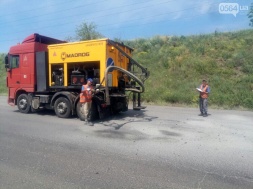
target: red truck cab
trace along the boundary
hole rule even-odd
[[[37,89],[37,82],[40,74],[39,65],[36,66],[36,52],[48,52],[47,45],[52,44],[62,43],[65,41],[62,41],[44,36],[35,33],[31,35],[24,39],[22,43],[11,47],[7,56],[5,59],[5,66],[8,72],[7,75],[7,86],[9,90],[8,93],[8,104],[13,105],[17,105],[17,98],[19,94],[24,93],[35,92]],[[46,77],[46,75],[43,76]]]

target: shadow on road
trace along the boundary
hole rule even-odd
[[[116,130],[118,130],[124,126],[129,123],[137,122],[141,123],[150,122],[153,120],[159,118],[157,117],[152,116],[148,116],[145,114],[145,110],[135,111],[137,110],[131,110],[131,109],[126,112],[119,113],[115,115],[108,115],[108,117],[101,120],[97,120],[92,122],[95,124],[101,124],[104,126],[108,127],[112,127]],[[35,112],[29,113],[30,115],[49,116],[54,116],[57,118],[56,114],[55,114],[54,110],[42,109]],[[74,115],[67,119],[79,119],[77,115]],[[19,111],[20,110],[14,110],[13,112],[21,114]]]
[[[134,110],[129,110],[125,113],[120,113],[116,115],[113,115],[111,116],[106,119],[98,121],[97,123],[99,123],[107,127],[114,127],[115,130],[118,130],[128,123],[138,122],[142,123],[141,122],[145,123],[146,122],[150,122],[153,120],[159,118],[157,117],[149,116],[145,115],[145,110],[136,111]]]
[[[153,120],[159,118],[157,117],[148,116],[145,114],[145,110],[136,111],[134,110],[127,110],[129,111],[122,113],[118,113],[120,114],[110,116],[106,119],[95,122],[95,126],[102,126],[102,128],[100,127],[97,131],[97,128],[94,132],[97,136],[105,138],[116,139],[133,140],[135,143],[135,141],[147,139],[149,136],[146,134],[144,134],[140,131],[132,129],[129,130],[127,129],[120,132],[118,131],[124,126],[126,126],[135,123],[140,123],[135,125],[135,127],[143,126],[144,125],[149,122],[153,121]]]
[[[36,112],[27,113],[29,114],[33,115],[32,114],[36,115],[37,113],[37,115],[46,116],[56,116],[57,117],[54,111],[55,110],[43,109],[39,109],[41,110],[37,110]],[[14,110],[13,112],[21,114],[22,113],[18,110]]]

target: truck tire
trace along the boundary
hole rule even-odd
[[[61,118],[66,118],[70,117],[71,113],[71,108],[70,103],[68,99],[64,97],[61,97],[57,99],[54,104],[54,109],[57,116]]]
[[[27,94],[22,94],[18,96],[17,100],[17,104],[18,108],[21,113],[29,113],[31,111],[31,107],[28,96]]]
[[[77,115],[82,122],[83,120],[84,122],[85,118],[84,114],[82,110],[82,103],[78,102],[76,106],[76,111]]]

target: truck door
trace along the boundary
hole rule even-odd
[[[11,88],[18,88],[20,85],[20,59],[19,55],[9,55],[9,65],[10,71],[8,73],[8,87]]]
[[[34,64],[31,63],[34,61],[33,53],[27,53],[25,54],[21,54],[20,57],[20,82],[23,87],[32,87],[30,86],[31,82],[31,73],[33,69],[33,68],[29,67]]]

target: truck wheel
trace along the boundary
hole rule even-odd
[[[27,94],[23,94],[19,95],[19,96],[17,100],[17,104],[18,108],[21,113],[29,113],[31,110],[31,106],[29,101],[28,96]]]
[[[70,117],[71,111],[70,104],[69,100],[63,97],[58,98],[55,102],[54,107],[54,108],[56,115],[61,118],[66,118]]]
[[[84,121],[85,119],[84,112],[83,114],[82,107],[82,103],[78,102],[76,106],[76,109],[77,115],[81,121]]]

